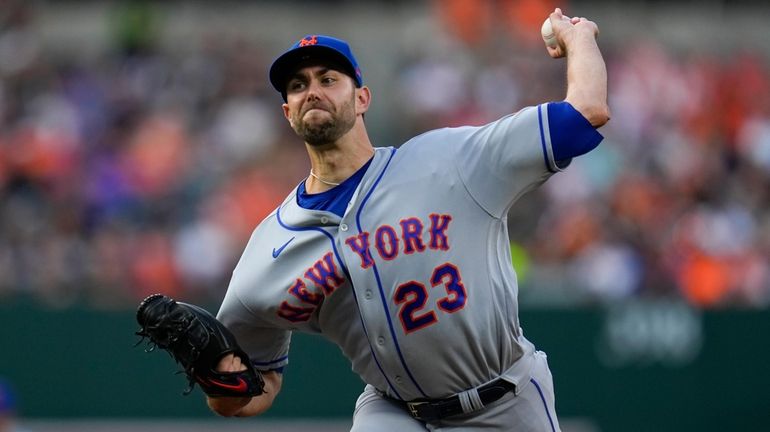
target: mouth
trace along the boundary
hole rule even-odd
[[[313,111],[331,112],[329,108],[323,104],[318,103],[320,104],[314,104],[308,107],[304,113],[305,114],[307,114]]]
[[[304,112],[301,118],[305,121],[315,122],[320,121],[326,121],[332,116],[331,112],[326,109],[322,107],[312,107]]]

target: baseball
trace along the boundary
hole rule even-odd
[[[557,44],[556,38],[551,23],[550,18],[546,18],[541,28],[541,34],[546,46],[551,47],[555,47]]]

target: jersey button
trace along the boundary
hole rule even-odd
[[[328,223],[328,218],[324,216],[320,218],[321,223],[324,224]]]
[[[345,231],[349,230],[348,229],[348,225],[347,225],[343,223],[343,224],[340,225],[340,230]]]
[[[366,290],[365,293],[365,298],[367,299],[371,299],[372,297],[372,291],[370,290]]]
[[[379,345],[383,345],[385,344],[385,340],[384,337],[381,336],[377,338],[377,342]]]
[[[395,376],[395,382],[398,384],[402,384],[402,380],[403,381],[401,376]]]

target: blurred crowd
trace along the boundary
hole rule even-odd
[[[307,171],[302,146],[278,145],[289,139],[273,90],[267,90],[266,61],[257,47],[234,38],[204,38],[193,52],[163,52],[154,38],[157,17],[147,3],[132,3],[115,11],[111,49],[94,60],[76,61],[72,57],[60,58],[41,44],[33,29],[34,11],[26,2],[5,2],[0,29],[0,276],[0,293],[7,296],[23,295],[58,307],[84,302],[99,307],[125,307],[155,291],[200,301],[221,299],[231,271],[255,224],[270,212]]]
[[[635,40],[618,47],[602,42],[609,75],[609,100],[613,119],[601,131],[606,138],[597,150],[572,162],[571,166],[514,206],[509,218],[514,264],[520,279],[523,304],[585,305],[648,297],[682,299],[696,307],[767,307],[770,303],[770,70],[766,54],[755,51],[681,53],[651,40]],[[537,0],[482,2],[487,8],[473,8],[478,2],[451,0],[438,10],[460,45],[450,43],[438,50],[434,45],[414,54],[402,69],[403,99],[411,130],[405,135],[444,125],[482,124],[521,107],[564,97],[564,71],[545,56],[538,36],[540,24],[550,9]],[[502,42],[499,28],[513,29],[509,43]]]
[[[303,148],[286,124],[266,76],[270,60],[259,44],[234,38],[204,37],[190,50],[166,50],[156,43],[155,18],[151,10],[136,6],[117,11],[111,48],[95,59],[60,58],[46,49],[33,29],[34,10],[23,2],[0,2],[15,6],[0,11],[0,298],[29,297],[58,308],[80,303],[98,307],[132,307],[144,296],[157,291],[194,301],[218,303],[253,227],[307,174],[308,164]],[[601,130],[605,142],[515,205],[509,220],[523,303],[586,305],[643,297],[678,297],[698,307],[767,307],[770,303],[770,77],[768,58],[757,52],[673,54],[661,43],[637,40],[618,51],[607,45],[605,52],[610,80],[611,122]],[[474,31],[461,1],[447,1],[434,12],[452,31],[431,46],[410,43],[393,62],[398,71],[392,82],[398,103],[391,140],[401,140],[435,127],[488,122],[524,106],[564,98],[564,64],[548,59],[539,41],[521,35],[538,33],[542,10],[511,10],[505,15],[525,31],[518,35]]]

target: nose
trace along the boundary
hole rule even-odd
[[[307,96],[308,101],[312,100],[316,100],[320,99],[320,94],[321,88],[319,80],[313,79],[308,83]]]

